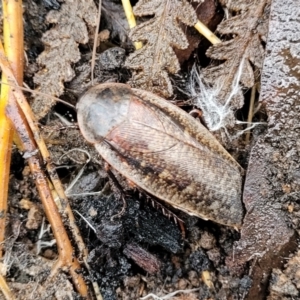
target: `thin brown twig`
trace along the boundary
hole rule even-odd
[[[5,112],[6,105],[9,101],[10,87],[1,85],[0,114],[0,194],[0,258],[2,258],[5,235],[6,216],[8,204],[7,204],[9,177],[13,135],[14,134],[10,120],[6,117]],[[5,46],[5,50],[8,60],[10,61],[13,73],[16,77],[16,82],[21,83],[23,80],[23,55],[24,51],[23,46],[23,36],[22,1],[7,0],[2,2],[3,14],[3,38]],[[15,296],[11,292],[4,278],[5,274],[0,274],[0,289],[6,299],[13,300]],[[2,74],[2,81],[7,83],[7,78],[5,74]]]
[[[73,109],[76,110],[75,106],[71,104],[68,102],[56,97],[50,95],[45,93],[30,89],[31,88],[26,87],[22,87],[18,85],[15,85],[11,83],[0,81],[0,84],[7,85],[11,87],[17,88],[23,91],[24,91],[37,95],[41,95],[49,98],[57,102],[63,103],[64,105],[68,106]]]
[[[94,72],[95,64],[96,54],[96,50],[98,42],[98,32],[99,32],[101,16],[102,0],[99,0],[98,9],[97,20],[97,24],[96,26],[94,39],[92,55],[91,68],[91,78],[92,86],[94,83]]]
[[[64,212],[68,217],[69,226],[76,241],[83,260],[86,261],[87,255],[87,250],[75,221],[75,218],[72,211],[67,198],[64,192],[64,189],[60,181],[55,168],[53,165],[49,152],[37,126],[38,122],[37,122],[33,113],[27,101],[22,93],[17,89],[11,89],[14,95],[27,120],[34,137],[44,161],[45,166],[48,173],[55,189],[59,197],[64,204],[63,206],[65,207]],[[13,75],[8,62],[6,59],[1,42],[0,43],[0,65],[3,71],[6,75],[11,83],[16,85],[16,80]]]
[[[56,239],[59,256],[59,258],[51,272],[51,277],[55,276],[63,267],[67,268],[71,275],[76,288],[82,296],[87,296],[87,287],[81,275],[76,272],[80,269],[80,265],[78,261],[74,256],[73,249],[64,226],[57,207],[52,196],[47,180],[47,178],[42,169],[38,152],[31,131],[18,106],[13,93],[11,92],[9,96],[9,102],[6,109],[8,117],[13,121],[13,125],[19,137],[24,150],[28,155],[28,163],[44,207],[44,210],[47,218],[51,225],[53,233]]]
[[[40,193],[41,199],[44,205],[46,215],[51,225],[56,238],[60,257],[55,267],[52,271],[52,275],[60,268],[64,266],[68,268],[76,287],[80,293],[85,296],[87,295],[87,288],[83,279],[76,271],[80,266],[77,260],[73,256],[73,250],[65,230],[56,205],[51,194],[51,191],[40,166],[38,158],[34,154],[37,149],[33,141],[33,137],[36,142],[42,155],[48,173],[58,195],[63,202],[65,207],[65,211],[68,216],[71,230],[76,239],[84,260],[87,255],[87,251],[78,229],[75,223],[75,219],[64,192],[62,185],[52,164],[49,153],[38,129],[36,120],[25,98],[19,89],[12,89],[12,93],[10,94],[8,110],[7,111],[10,118],[14,122],[14,126],[18,133],[25,151],[33,154],[28,160],[29,165],[33,174],[36,179],[37,187]],[[0,66],[7,77],[9,82],[16,84],[16,80],[5,55],[1,41],[0,43]],[[22,120],[25,114],[27,121]],[[18,104],[22,110],[22,114],[18,108]],[[29,136],[31,131],[33,136]]]
[[[14,298],[14,297],[11,292],[3,276],[1,274],[0,276],[0,282],[1,290],[4,295],[6,299],[11,300],[15,299]]]

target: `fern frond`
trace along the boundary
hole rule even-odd
[[[139,25],[131,30],[130,36],[133,41],[139,41],[143,42],[144,46],[130,55],[127,59],[126,66],[133,70],[133,75],[130,82],[132,86],[144,89],[169,98],[173,93],[172,86],[168,74],[174,74],[178,72],[180,68],[179,63],[173,48],[184,49],[188,47],[188,42],[186,37],[180,26],[180,22],[190,26],[196,25],[197,20],[197,16],[192,6],[185,0],[140,0],[134,8],[134,14],[137,16],[145,16],[154,15],[152,19]]]

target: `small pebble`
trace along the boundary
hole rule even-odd
[[[204,232],[201,236],[200,242],[200,246],[204,249],[209,250],[211,249],[215,246],[216,242],[215,237],[211,234],[207,232]]]
[[[207,250],[207,255],[210,261],[211,260],[215,265],[219,264],[221,255],[220,256],[220,252],[218,248],[214,248],[212,249],[208,251]]]
[[[38,229],[41,225],[43,217],[43,215],[41,211],[38,207],[37,205],[33,205],[30,209],[28,213],[27,220],[26,225],[25,223],[26,228],[31,230],[34,229]]]
[[[188,281],[185,279],[180,279],[177,284],[177,289],[182,290],[186,289],[188,284]]]
[[[131,287],[131,288],[136,287],[139,285],[140,281],[140,277],[138,276],[133,276],[131,277],[126,277],[124,280],[124,286]]]
[[[97,216],[97,210],[94,209],[94,207],[91,207],[88,212],[91,217],[93,217]]]

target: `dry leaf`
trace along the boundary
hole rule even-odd
[[[178,0],[140,0],[134,8],[134,15],[141,16],[155,15],[152,19],[143,23],[132,29],[130,36],[133,41],[139,41],[143,42],[144,46],[129,56],[125,65],[133,70],[133,75],[131,81],[132,86],[147,90],[168,97],[173,94],[172,86],[169,78],[168,73],[174,74],[178,72],[180,68],[179,63],[173,48],[184,49],[188,47],[188,42],[186,37],[180,27],[180,22],[192,26],[197,22],[196,14],[192,6],[185,0],[180,1]]]
[[[221,4],[222,5],[230,11],[233,12],[240,12],[248,10],[253,4],[253,2],[252,1],[238,0],[233,0],[235,1],[229,0],[219,0],[219,1]],[[257,3],[259,2],[255,1],[253,1]]]
[[[253,86],[254,82],[254,77],[253,70],[251,63],[259,69],[261,69],[264,57],[264,49],[262,45],[262,39],[265,35],[266,26],[267,16],[264,16],[264,11],[267,1],[265,1],[254,3],[247,11],[223,21],[218,28],[219,33],[226,35],[234,35],[233,39],[214,45],[207,50],[207,55],[213,59],[226,61],[218,66],[211,67],[206,70],[206,74],[207,80],[214,81],[221,76],[229,83],[232,83],[233,79],[239,68],[241,68],[241,74],[239,80],[243,86],[249,88]],[[230,90],[231,88],[231,84],[225,84],[226,88]],[[221,96],[225,97],[228,92],[224,90]]]
[[[52,10],[47,16],[47,22],[50,24],[57,24],[44,34],[42,40],[45,45],[45,49],[38,58],[38,63],[45,67],[35,75],[34,82],[39,86],[38,91],[54,96],[60,96],[64,91],[64,82],[71,80],[75,75],[71,65],[80,59],[80,53],[78,48],[78,44],[86,44],[88,41],[88,33],[87,24],[91,26],[96,26],[96,19],[97,10],[92,0],[83,1],[77,0],[74,1],[66,0],[58,11]],[[55,103],[54,101],[44,96],[36,96],[32,104],[32,108],[38,119],[43,118]]]
[[[119,46],[127,48],[128,44],[132,45],[132,43],[129,39],[128,34],[129,28],[127,20],[122,5],[111,0],[102,0],[102,15],[104,20],[105,18],[106,22],[106,27],[110,32],[112,39],[119,38],[121,45]]]
[[[196,3],[194,0],[193,6],[197,15],[198,20],[200,21],[209,28],[214,31],[224,16],[220,13],[218,3],[214,0],[198,0],[203,3]],[[201,42],[206,38],[198,32],[194,27],[189,27],[182,24],[181,27],[185,33],[188,41],[189,45],[186,49],[179,49],[175,48],[174,50],[179,61],[180,65],[181,65],[190,58],[190,57],[195,51],[198,47]],[[209,43],[207,40],[204,44]]]
[[[204,112],[204,117],[210,124],[210,129],[215,131],[224,128],[233,127],[236,123],[234,112],[243,106],[244,102],[243,92],[242,88],[251,88],[257,80],[257,78],[263,63],[264,57],[264,44],[268,26],[268,12],[269,0],[248,2],[240,0],[241,1],[222,1],[227,5],[229,10],[232,9],[235,15],[223,21],[218,27],[218,32],[224,36],[228,36],[233,38],[211,46],[207,51],[207,55],[215,61],[207,68],[202,70],[201,78],[203,86],[197,89],[203,94],[198,97],[198,104],[202,109],[202,106],[206,106],[208,101],[204,89],[209,89],[209,94],[213,94],[213,98],[206,112]],[[197,96],[197,90],[194,94]]]

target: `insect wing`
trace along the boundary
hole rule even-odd
[[[96,149],[109,164],[126,177],[151,194],[165,201],[171,205],[190,214],[198,216],[204,219],[209,219],[222,224],[238,227],[241,225],[243,210],[241,202],[241,176],[240,167],[213,137],[204,128],[188,115],[160,98],[149,93],[152,98],[150,102],[143,91],[129,89],[130,99],[126,98],[128,107],[126,117],[122,116],[122,120],[107,133],[103,141],[95,144]],[[116,105],[121,105],[123,100],[121,96]],[[205,131],[200,136],[195,130]]]

